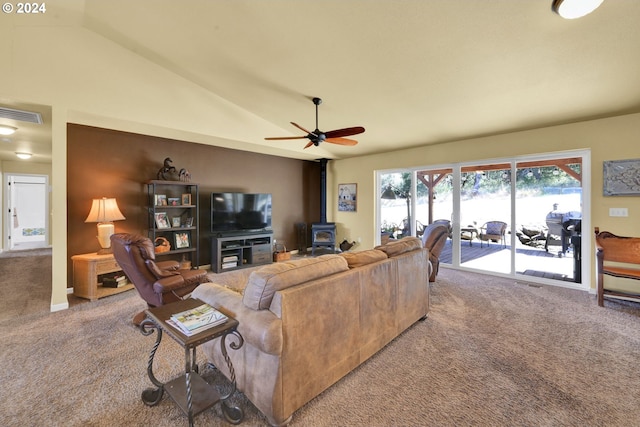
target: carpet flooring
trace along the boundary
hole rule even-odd
[[[640,426],[638,382],[635,368],[640,357],[640,304],[607,301],[605,309],[597,306],[593,295],[569,289],[536,285],[472,273],[442,269],[437,282],[431,285],[431,313],[426,321],[418,322],[358,368],[296,412],[290,426]],[[151,385],[146,373],[147,357],[156,336],[144,337],[130,322],[133,315],[145,307],[143,301],[132,291],[54,313],[37,313],[15,319],[0,320],[0,361],[5,368],[0,373],[0,426],[164,426],[187,425],[187,419],[167,396],[154,408],[142,404],[139,393]],[[156,355],[155,373],[162,382],[175,377],[183,370],[184,351],[166,335]],[[265,419],[240,392],[233,401],[245,409],[245,426],[265,426]],[[195,417],[196,425],[225,426],[218,405]],[[229,386],[216,369],[205,368],[202,376],[225,389]]]
[[[50,249],[24,251],[4,252],[0,255],[0,321],[38,313],[44,314],[50,312],[51,302],[52,258]]]

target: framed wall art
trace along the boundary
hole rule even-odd
[[[338,211],[349,212],[357,212],[357,184],[353,183],[351,184],[339,184],[338,189]]]
[[[640,195],[640,159],[629,159],[631,160],[603,161],[603,192],[604,196],[635,196]]]

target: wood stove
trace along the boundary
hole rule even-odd
[[[319,248],[328,248],[332,253],[335,252],[336,236],[336,228],[335,223],[312,223],[312,256],[316,255],[315,254],[315,250]]]
[[[320,208],[320,223],[312,223],[312,256],[315,256],[315,250],[319,248],[328,248],[333,253],[335,252],[336,238],[336,228],[335,223],[330,223],[326,221],[326,169],[328,159],[324,158],[320,159],[321,167],[321,189],[320,193],[321,197]]]

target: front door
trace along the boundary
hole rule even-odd
[[[6,246],[11,250],[18,250],[48,247],[49,224],[48,219],[48,176],[42,175],[6,174],[7,189],[7,237],[8,241]]]

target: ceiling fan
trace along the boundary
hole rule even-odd
[[[288,137],[268,137],[264,140],[278,140],[301,139],[309,139],[310,142],[304,147],[305,149],[313,145],[317,146],[321,143],[326,142],[340,145],[351,146],[358,144],[356,140],[345,138],[343,137],[359,134],[366,130],[362,127],[354,127],[346,128],[324,132],[320,131],[318,127],[318,105],[323,102],[320,98],[315,97],[312,100],[316,107],[316,129],[312,132],[293,122],[289,122],[297,128],[308,134],[304,136]]]

